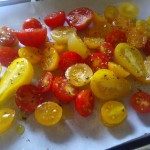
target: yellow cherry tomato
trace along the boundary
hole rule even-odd
[[[76,32],[76,29],[74,27],[66,26],[60,26],[62,27],[58,27],[54,29],[50,32],[50,34],[53,40],[54,40],[58,43],[63,44],[67,43],[69,38],[72,34]]]
[[[104,124],[104,125],[108,126],[112,126],[120,124],[126,117],[127,115],[127,111],[125,107],[121,102],[115,101],[109,101],[107,102],[106,102],[102,105],[100,113],[101,115],[101,119]]]
[[[38,122],[43,125],[47,126],[51,126],[57,124],[60,120],[62,116],[62,111],[63,113],[61,106],[60,107],[57,103],[53,102],[49,102],[51,101],[43,103],[42,104],[38,106],[34,113],[35,117],[37,121]]]
[[[144,65],[144,61],[142,56],[139,50],[136,48],[126,43],[121,43],[117,45],[114,52],[114,57],[115,61],[123,67],[135,77],[138,79],[145,78],[146,76],[146,70]]]
[[[18,53],[20,57],[28,59],[32,64],[34,64],[38,63],[41,59],[41,55],[39,49],[34,47],[23,47],[19,49]]]
[[[118,77],[120,77],[124,78],[130,75],[131,74],[127,71],[121,66],[113,62],[108,62],[108,69],[113,71]]]
[[[4,108],[0,109],[0,133],[5,132],[11,125],[14,119],[15,115],[15,110],[14,110],[10,108]]]
[[[73,65],[66,70],[65,75],[66,77],[72,85],[79,87],[83,86],[89,83],[90,81],[91,76],[92,78],[93,73],[92,69],[87,65],[86,64],[78,63],[74,65]]]
[[[34,73],[34,71],[32,65],[27,59],[23,58],[17,58],[9,65],[6,71],[1,79],[0,84],[0,104],[2,104],[4,102],[14,94],[15,92],[21,85],[28,84],[30,83],[33,77]]]
[[[126,79],[117,77],[113,71],[106,69],[99,69],[99,70],[95,72],[91,79],[90,85],[91,89],[96,97],[103,101],[106,101],[114,99],[119,99],[124,97],[128,95],[130,90],[131,90],[131,84]]]
[[[48,71],[52,71],[56,69],[57,69],[59,62],[59,55],[57,51],[52,47],[47,47],[43,50],[41,62],[42,69]]]

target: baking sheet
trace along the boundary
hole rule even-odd
[[[102,125],[99,115],[99,111],[96,110],[100,107],[98,105],[93,115],[87,118],[83,118],[75,114],[73,120],[67,120],[56,125],[52,127],[45,127],[38,124],[35,120],[33,114],[25,121],[21,121],[15,120],[11,128],[6,132],[0,135],[0,150],[61,150],[84,150],[82,149],[91,150],[103,150],[122,143],[142,135],[150,132],[150,114],[139,114],[134,111],[129,105],[129,98],[122,100],[127,108],[128,112],[128,116],[126,120],[120,125],[112,128],[108,128]],[[76,7],[85,6],[95,10],[100,13],[103,12],[104,8],[109,4],[118,4],[120,0],[78,0],[74,1],[62,0],[53,0],[45,1],[47,0],[39,2],[32,2],[8,6],[0,7],[0,26],[6,25],[7,26],[16,29],[20,29],[23,22],[26,18],[33,17],[38,18],[42,20],[47,14],[51,12],[60,10],[64,10],[68,12]],[[140,9],[140,18],[147,18],[150,14],[150,10],[149,8],[150,4],[150,0],[135,0],[133,1]],[[135,82],[132,84],[136,85],[135,90],[137,91],[138,88],[142,89],[150,94],[150,85],[141,85]],[[16,132],[17,124],[22,124],[25,128],[24,134],[20,135]],[[16,115],[19,116],[19,114]]]

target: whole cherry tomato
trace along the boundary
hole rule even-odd
[[[64,11],[57,11],[59,12],[54,12],[50,14],[47,15],[44,19],[45,24],[52,29],[58,27],[58,26],[62,26],[64,24],[66,16]]]
[[[69,26],[73,26],[74,27],[78,30],[82,30],[88,27],[88,25],[92,22],[93,16],[93,11],[91,9],[84,7],[80,7],[82,8],[78,8],[74,10],[73,10],[70,12],[69,13],[66,17],[66,20],[69,25]]]
[[[30,112],[34,112],[34,111],[38,105],[44,102],[42,95],[38,88],[36,86],[29,84],[28,85],[24,85],[19,88],[16,92],[15,96],[15,100],[16,104],[20,109],[22,111],[32,113]]]
[[[25,20],[22,27],[24,29],[35,28],[33,29],[38,28],[42,28],[42,23],[41,25],[40,21],[35,18],[29,18]]]
[[[39,90],[44,93],[50,91],[51,90],[54,78],[54,75],[50,72],[45,72],[41,77],[39,81],[38,86]]]
[[[58,77],[57,76],[53,82],[52,89],[52,90],[56,98],[60,100],[62,102],[67,103],[75,99],[77,94],[78,94],[78,89],[69,83],[69,82],[66,78],[59,76]]]
[[[81,116],[86,117],[90,115],[91,115],[92,111],[93,113],[94,106],[94,102],[95,104],[94,99],[95,99],[93,94],[91,90],[87,89],[86,89],[84,90],[83,90],[79,93],[78,94],[75,100],[75,108],[76,110]]]
[[[10,47],[1,47],[0,50],[0,62],[3,66],[8,67],[13,60],[19,57],[18,52],[18,51]]]
[[[136,92],[136,93],[132,95],[134,96],[132,96],[130,101],[132,106],[137,112],[144,113],[150,113],[150,95],[148,93],[142,92]]]
[[[67,68],[77,63],[83,63],[83,59],[82,58],[78,53],[69,51],[70,52],[65,52],[61,57],[59,63],[59,68],[62,73],[66,73],[64,72],[68,69]]]
[[[109,62],[107,55],[101,52],[97,53],[93,53],[90,55],[85,59],[85,63],[89,65],[92,69],[94,72],[99,69],[104,69],[108,68],[108,60]]]

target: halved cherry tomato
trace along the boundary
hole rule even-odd
[[[60,100],[62,102],[67,103],[75,99],[78,93],[78,89],[69,83],[69,82],[66,78],[59,76],[60,77],[56,77],[54,81],[53,80],[52,90],[56,98]]]
[[[18,106],[20,110],[26,112],[30,112],[28,113],[34,112],[34,111],[38,105],[44,102],[42,95],[42,94],[36,86],[29,84],[28,85],[24,85],[22,86],[16,91],[15,98],[16,105]]]
[[[19,57],[18,52],[18,51],[10,47],[1,47],[0,50],[0,62],[3,66],[8,67],[13,60]]]
[[[44,19],[45,24],[52,29],[58,27],[58,26],[62,26],[64,24],[66,16],[64,11],[57,11],[59,12],[54,12],[50,14],[47,15]]]
[[[87,89],[83,90],[79,93],[78,94],[75,100],[75,108],[76,110],[81,116],[86,117],[90,115],[91,115],[92,111],[93,113],[94,105],[95,102],[94,101],[94,96],[91,90]]]
[[[114,48],[111,43],[105,42],[101,43],[101,44],[99,48],[101,50],[99,51],[106,54],[109,60],[113,60],[112,59],[114,55]]]
[[[78,8],[74,10],[73,10],[70,12],[69,13],[66,17],[66,20],[69,25],[69,26],[73,26],[74,27],[78,30],[82,30],[88,27],[88,26],[92,21],[93,15],[93,11],[91,9],[84,7],[80,7],[82,8]]]
[[[52,89],[52,85],[54,80],[54,75],[50,72],[45,72],[41,77],[39,81],[38,86],[39,90],[43,93],[50,91]]]
[[[118,29],[115,29],[111,31],[106,37],[106,42],[107,42],[111,43],[114,48],[116,47],[116,45],[122,42],[126,42],[126,37],[125,32],[122,31]]]
[[[15,32],[18,39],[20,43],[26,46],[37,47],[41,46],[46,41],[47,35],[47,29],[45,28],[40,28],[42,29],[35,28],[37,29],[29,28],[31,29],[20,30],[22,31],[17,31]]]
[[[59,68],[62,73],[66,73],[64,72],[68,69],[67,68],[77,63],[83,63],[83,59],[82,58],[78,53],[69,51],[70,52],[65,52],[61,57],[59,63]]]
[[[29,18],[25,20],[22,27],[24,29],[35,28],[33,29],[38,28],[42,28],[42,23],[41,25],[40,21],[35,18]]]
[[[148,93],[142,92],[138,92],[134,93],[130,100],[132,106],[137,112],[144,113],[150,113],[150,95]]]
[[[4,26],[0,28],[0,46],[15,46],[13,45],[17,44],[17,40],[16,35],[12,32],[15,32],[13,30],[5,26]]]
[[[93,72],[97,71],[99,69],[104,69],[108,68],[108,58],[106,54],[100,52],[98,53],[93,53],[90,55],[85,59],[85,63],[87,64],[92,68]]]

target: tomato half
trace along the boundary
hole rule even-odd
[[[28,85],[24,85],[22,86],[16,91],[15,98],[16,105],[18,106],[20,110],[26,112],[30,112],[28,113],[34,112],[34,111],[38,105],[44,102],[42,95],[38,88],[36,86],[29,84]]]
[[[92,68],[93,72],[97,71],[99,69],[104,69],[108,68],[108,60],[109,62],[107,55],[103,53],[99,52],[100,53],[93,53],[90,55],[85,59],[85,63],[87,64]]]
[[[37,47],[41,46],[46,41],[47,35],[47,29],[45,28],[40,28],[42,29],[35,28],[37,29],[29,28],[31,29],[20,30],[22,31],[17,31],[15,32],[18,39],[20,43],[26,46]]]
[[[64,24],[66,16],[64,11],[57,11],[59,12],[54,12],[50,14],[47,15],[44,19],[45,24],[52,29],[58,27],[58,26],[62,26]]]
[[[78,94],[78,89],[69,83],[69,82],[66,78],[62,77],[58,76],[60,77],[56,77],[54,81],[53,80],[52,90],[56,98],[60,100],[62,102],[67,103],[75,99],[77,94]]]
[[[1,47],[0,50],[0,62],[3,66],[8,67],[13,60],[19,57],[18,52],[18,51],[10,47]]]
[[[38,86],[39,90],[44,93],[50,91],[51,90],[54,78],[54,75],[50,72],[45,72],[41,77],[39,81]]]
[[[74,52],[70,52],[72,51],[68,52],[65,52],[61,57],[59,63],[59,68],[62,73],[66,73],[64,72],[68,69],[67,68],[77,63],[83,63],[83,59],[82,58],[78,53]]]
[[[78,8],[74,10],[73,10],[70,12],[69,13],[66,17],[66,20],[69,25],[69,26],[73,26],[74,27],[78,30],[82,30],[88,27],[88,25],[92,22],[93,16],[93,11],[91,9],[84,7],[80,7],[82,8]]]
[[[130,101],[132,106],[137,112],[144,113],[150,113],[150,95],[148,93],[142,92],[137,92],[132,95],[134,96],[132,96]]]
[[[0,46],[15,46],[13,45],[17,44],[17,39],[14,33],[12,32],[15,32],[11,29],[5,26],[4,26],[0,28]]]
[[[41,25],[40,21],[35,18],[29,18],[25,20],[22,27],[24,29],[35,28],[33,29],[38,28],[42,28],[42,23]]]
[[[93,113],[94,105],[95,102],[94,101],[94,96],[91,90],[87,89],[83,90],[79,93],[78,94],[75,100],[75,108],[76,110],[81,116],[86,117],[90,115],[91,115],[92,111]]]
[[[115,29],[111,31],[106,37],[106,42],[108,42],[112,44],[115,49],[116,45],[122,42],[123,43],[124,41],[125,43],[127,39],[126,38],[125,32],[122,31],[118,29]]]

